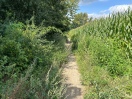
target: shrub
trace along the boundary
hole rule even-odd
[[[66,51],[65,53],[64,45],[64,41],[65,41],[64,37],[60,34],[56,34],[56,33],[60,33],[61,31],[54,28],[38,27],[33,24],[34,23],[25,25],[23,23],[15,22],[11,22],[5,26],[5,29],[0,37],[0,97],[3,98],[20,98],[20,99],[24,98],[33,99],[52,98],[57,99],[61,97],[62,95],[63,86],[62,86],[60,81],[61,79],[59,70],[60,68],[59,66],[64,62],[66,58],[68,53]],[[47,35],[51,35],[52,33],[56,35],[58,35],[51,39],[54,41],[47,39]],[[47,34],[49,33],[49,30],[51,34]],[[54,42],[55,39],[56,42]]]

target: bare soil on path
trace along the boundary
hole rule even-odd
[[[83,94],[84,88],[81,84],[80,77],[80,73],[79,73],[77,64],[75,56],[72,54],[71,53],[68,57],[68,61],[67,64],[63,65],[63,70],[62,74],[64,79],[65,79],[64,84],[65,84],[67,89],[65,95],[63,96],[67,98],[64,99],[83,99]],[[68,44],[66,45],[69,50],[71,46],[70,44],[68,45]]]

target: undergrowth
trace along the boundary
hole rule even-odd
[[[62,34],[61,30],[54,28],[56,27],[51,27],[35,26],[34,22],[33,22],[28,21],[26,25],[22,23],[18,22],[10,22],[6,23],[6,22],[2,25],[0,27],[0,98],[3,99],[56,99],[60,99],[63,95],[64,87],[61,82],[63,80],[60,75],[61,75],[61,66],[66,60],[68,53],[68,52],[65,48],[65,39]],[[50,40],[49,36],[53,36]]]
[[[132,28],[131,19],[132,11],[128,10],[127,12],[114,14],[106,18],[102,18],[97,20],[93,20],[93,21],[83,26],[76,29],[72,30],[69,32],[69,36],[71,39],[73,43],[73,50],[76,54],[77,60],[79,67],[80,72],[82,76],[82,84],[86,86],[87,91],[85,94],[84,99],[131,99],[132,97],[132,57],[131,59],[132,52],[131,48],[132,48],[131,41],[132,43],[131,35],[132,37],[131,26]]]

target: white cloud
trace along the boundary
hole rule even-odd
[[[98,18],[96,19],[103,17],[108,17],[110,15],[105,13],[104,14],[98,13],[100,14],[93,13],[92,14],[88,14],[89,19],[90,17],[94,18]]]
[[[86,5],[96,1],[98,0],[80,0],[79,5]]]
[[[109,0],[80,0],[79,4],[80,6],[89,4],[96,1],[102,2],[107,1]]]
[[[97,14],[98,13],[94,13],[88,14],[89,17],[98,18],[102,17],[106,17],[113,13],[122,12],[127,11],[129,7],[132,11],[132,4],[128,5],[117,5],[113,6],[106,10],[101,11]]]
[[[124,12],[124,11],[128,10],[129,6],[132,11],[132,5],[116,5],[111,7],[107,10],[111,13]]]

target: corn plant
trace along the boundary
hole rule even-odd
[[[78,28],[71,31],[70,30],[70,34],[72,34],[72,36],[75,32],[77,35],[80,34],[80,36],[82,36],[81,34],[87,33],[86,34],[86,36],[95,35],[93,36],[98,36],[104,39],[108,38],[112,38],[113,39],[117,42],[118,42],[120,48],[122,48],[125,52],[128,57],[128,58],[132,58],[132,11],[130,10],[127,11],[123,13],[118,13],[110,15],[108,16],[110,17],[102,18],[97,20],[97,19],[83,26]]]
[[[82,83],[86,85],[88,90],[88,91],[84,97],[84,99],[131,99],[132,95],[132,83],[131,85],[132,79],[132,12],[129,8],[128,11],[127,11],[120,13],[113,14],[108,17],[104,18],[96,19],[78,28],[74,29],[69,32],[69,36],[71,39],[73,43],[73,50],[75,50],[75,54],[76,54],[80,72],[82,77]]]

